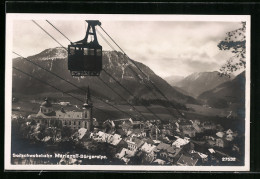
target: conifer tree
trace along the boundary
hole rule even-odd
[[[237,29],[233,31],[227,32],[226,35],[225,39],[219,42],[218,47],[221,50],[227,50],[231,51],[234,55],[220,68],[220,75],[225,75],[230,76],[230,74],[242,68],[245,68],[246,66],[246,22],[241,22],[242,27]]]

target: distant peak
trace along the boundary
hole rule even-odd
[[[61,47],[54,47],[56,48],[52,48],[46,49],[39,53],[33,56],[30,56],[36,58],[40,60],[44,60],[55,59],[60,58],[62,59],[67,57],[67,50],[65,48]]]

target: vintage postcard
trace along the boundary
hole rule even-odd
[[[148,15],[62,14],[28,14],[6,13],[5,118],[5,170],[44,170],[151,171],[249,171],[250,131],[250,15]]]

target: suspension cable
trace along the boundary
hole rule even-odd
[[[150,86],[145,83],[146,82],[142,80],[138,74],[133,70],[133,68],[126,63],[125,63],[132,72],[133,73],[135,74],[138,79],[144,82],[145,87],[149,90],[152,91],[153,95],[157,96],[157,95]],[[116,52],[118,52],[115,49],[108,41],[98,30],[97,28],[97,31],[102,38],[111,48],[113,50]],[[111,77],[122,87],[129,93],[131,94],[131,92],[129,92],[127,88],[126,88],[122,85],[114,78],[107,72],[103,69],[103,71],[105,71],[105,73]],[[145,106],[144,106],[145,108],[151,112],[152,112],[152,114],[156,116],[157,118],[161,119],[159,116],[154,113],[149,109]],[[175,114],[166,107],[165,107],[168,112],[172,115],[177,118]]]
[[[61,44],[52,36],[45,30],[44,29],[44,28],[39,25],[39,24],[32,20],[32,21],[46,33],[54,40],[64,48],[67,50],[64,46],[61,45],[63,44]],[[50,25],[51,25],[59,32],[67,39],[71,42],[59,29],[58,31],[58,27],[57,29],[53,24],[46,20]],[[80,88],[74,84],[64,79],[62,80],[64,80],[75,87],[79,88],[77,89],[83,89],[81,88]],[[62,79],[62,78],[58,76],[54,73],[50,71],[45,69],[47,71],[51,73],[57,77],[61,79]],[[154,115],[160,119],[160,117],[155,114],[151,111],[150,110],[150,109],[146,107],[149,111],[153,113]],[[106,41],[110,47],[114,49],[110,43],[106,40]],[[124,113],[126,112],[122,111],[114,106],[112,106],[123,113]],[[98,32],[103,38],[104,40],[104,36],[98,31]],[[104,101],[102,102],[106,103],[106,101]],[[99,99],[100,100],[102,101],[103,100]],[[122,50],[121,47],[120,49]],[[111,103],[110,105],[112,105]]]
[[[145,118],[137,109],[136,111],[136,108],[131,105],[128,101],[119,94],[115,92],[112,88],[107,85],[109,84],[107,84],[100,78],[99,78],[104,84],[112,90],[129,104],[130,104],[132,108]],[[72,41],[57,28],[50,22],[47,20],[46,21],[60,33],[68,40],[71,42]],[[97,28],[97,31],[99,34],[106,42],[111,48],[115,50],[113,47],[104,37],[98,30]],[[75,84],[69,83],[73,85]]]
[[[110,77],[120,86],[126,91],[127,91],[128,94],[135,99],[137,97],[135,96],[125,87],[117,80],[110,74],[104,69],[102,70]],[[162,120],[159,116],[152,111],[147,107],[144,105],[143,106],[156,117],[161,120]]]
[[[138,113],[146,120],[148,119],[139,111],[131,104],[129,103],[127,99],[126,99],[111,87],[101,78],[99,76],[98,78],[104,85],[105,83],[105,87],[106,86],[121,98],[126,101],[127,104],[132,107],[132,109]]]
[[[33,62],[27,58],[26,58],[22,56],[17,53],[13,52],[15,54],[21,57],[27,61],[30,62],[35,65],[46,71],[55,76],[68,83],[81,90],[85,92],[86,92],[85,89],[79,87],[73,83],[72,83],[69,81],[50,71],[46,69],[34,62]],[[117,110],[123,113],[128,115],[129,116],[134,118],[133,116],[121,110],[112,104],[111,104],[100,98],[93,95],[91,95],[95,98],[111,106]]]
[[[47,19],[46,22],[47,22],[60,33],[69,41],[72,43],[72,41],[65,35],[57,28],[49,21]]]
[[[131,59],[124,51],[114,40],[104,29],[101,25],[99,26],[108,36],[116,45],[123,53],[129,60],[129,61],[133,63],[136,67],[147,79],[152,85],[159,93],[160,94],[167,100],[172,107],[174,107],[177,112],[183,117],[185,116],[175,107],[176,106],[172,104],[166,95],[164,95],[162,91],[151,81],[148,77],[138,66],[134,61],[134,60]]]
[[[67,82],[75,87],[77,87],[77,88],[82,90],[82,88],[80,88],[74,84],[64,79],[63,79],[59,76],[58,76],[54,73],[48,70],[41,67],[43,69],[54,75],[59,78],[66,81]],[[57,28],[50,22],[47,20],[46,20],[49,24],[65,37],[65,38],[71,42],[72,41]],[[45,30],[38,24],[34,21],[33,22],[37,25],[45,32],[51,37],[58,43],[62,46],[57,40],[53,37]],[[113,47],[104,37],[98,30],[97,28],[97,31],[99,34],[106,42],[111,48],[115,50]],[[155,114],[149,109],[147,109],[151,112],[158,118],[160,119],[160,117]],[[137,110],[138,113],[140,114],[146,119],[144,115],[143,115]],[[135,112],[136,110],[137,109],[132,106],[133,105],[131,105],[133,109],[135,109]],[[125,101],[129,104],[130,104],[126,99]],[[35,64],[35,63],[29,60],[30,62]],[[21,56],[18,54],[17,54],[17,55]],[[101,100],[100,98],[99,100]],[[104,100],[103,102],[105,102]]]
[[[32,78],[33,78],[42,83],[53,88],[58,91],[63,93],[81,102],[85,102],[79,98],[72,95],[52,85],[44,81],[37,78],[32,75],[25,72],[15,67],[12,68],[20,72],[21,73],[22,73]],[[108,113],[103,110],[93,106],[94,108],[102,112],[107,115],[107,117],[112,116],[114,116],[110,114],[108,115]]]
[[[156,93],[154,92],[153,88],[152,88],[147,84],[146,83],[139,75],[131,66],[126,63],[124,63],[128,65],[128,67],[136,77],[140,80],[144,82],[145,87],[153,93],[153,95],[158,97]],[[98,30],[97,28],[97,31],[102,38],[111,48],[112,49],[116,52],[115,48],[111,45],[108,41]],[[168,107],[165,107],[166,110],[173,116],[177,118],[175,114],[170,110],[169,111]],[[103,72],[104,70],[107,75],[108,75],[108,71],[107,73],[103,68]],[[121,87],[122,87],[120,83],[121,82],[117,82]],[[126,87],[125,90],[127,90],[129,92]],[[115,79],[114,79],[115,81],[117,80]]]
[[[67,51],[68,51],[67,48],[66,48],[59,42],[51,35],[41,26],[36,22],[33,20],[31,21],[34,23],[48,35],[61,46]]]

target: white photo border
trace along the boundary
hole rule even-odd
[[[5,135],[5,159],[4,166],[5,170],[65,170],[110,171],[209,171],[249,171],[250,169],[250,86],[251,82],[250,69],[250,44],[251,38],[250,34],[251,22],[251,15],[153,15],[133,14],[129,15],[113,14],[54,14],[10,13],[6,13],[6,42],[5,55],[6,53],[5,62]],[[157,166],[135,165],[58,165],[11,165],[11,117],[12,103],[11,105],[12,97],[12,61],[13,57],[12,52],[13,46],[12,42],[13,32],[13,21],[16,20],[74,20],[97,19],[105,21],[199,21],[208,21],[237,22],[246,21],[246,78],[245,113],[246,111],[245,120],[245,166]]]

